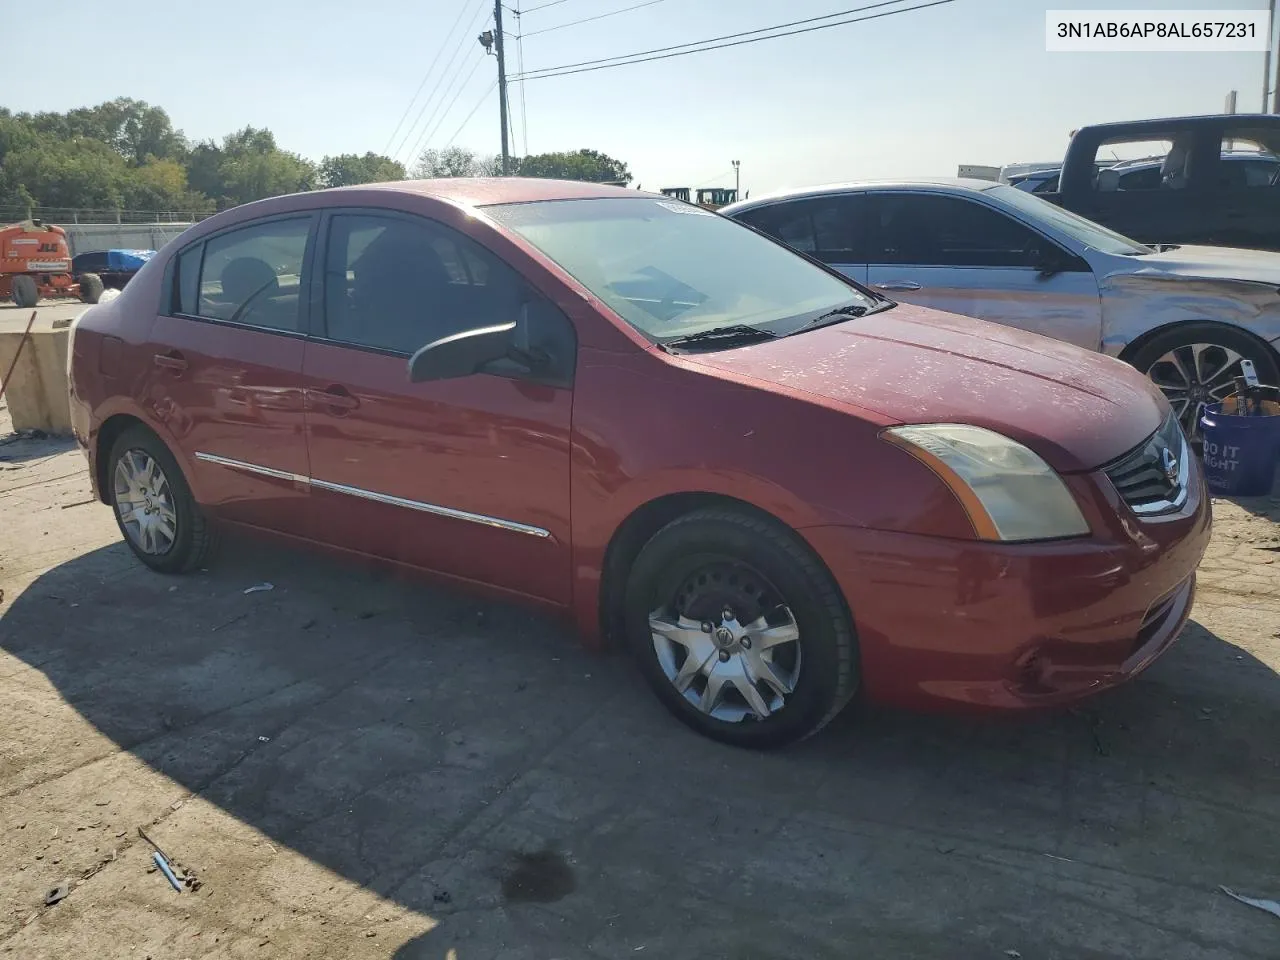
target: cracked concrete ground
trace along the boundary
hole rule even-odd
[[[0,444],[0,955],[39,958],[622,958],[1146,958],[1280,958],[1280,920],[1227,898],[1217,887],[1280,898],[1280,498],[1215,504],[1217,527],[1191,624],[1169,654],[1139,680],[1076,711],[1033,720],[986,722],[852,709],[817,738],[786,752],[753,755],[701,740],[667,717],[623,658],[586,654],[562,624],[344,562],[246,541],[230,541],[207,571],[179,579],[150,574],[124,548],[107,508],[90,501],[82,457],[61,440]],[[204,884],[178,895],[151,865],[138,825]],[[44,907],[45,892],[66,879],[73,889],[60,904]],[[260,580],[275,589],[245,595]]]

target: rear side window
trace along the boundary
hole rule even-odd
[[[767,233],[791,247],[828,264],[865,263],[867,259],[864,244],[867,201],[866,195],[825,196],[778,203],[744,212],[739,219]]]
[[[941,195],[918,194],[886,195],[876,197],[877,248],[871,262],[885,264],[971,267],[1030,267],[1036,264],[1039,251],[1046,243],[1039,235],[1002,213],[970,200]]]
[[[200,317],[295,333],[301,329],[300,312],[301,276],[312,220],[308,217],[253,224],[215,237],[204,243],[198,283],[193,291],[191,284],[200,248],[182,252],[179,259],[179,298],[184,312]]]

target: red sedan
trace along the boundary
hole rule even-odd
[[[96,487],[140,561],[166,574],[199,566],[219,525],[250,528],[405,565],[568,614],[592,644],[613,636],[632,650],[659,697],[686,724],[726,742],[765,747],[816,732],[857,693],[879,702],[1013,709],[1071,701],[1134,676],[1168,647],[1187,618],[1211,517],[1199,467],[1160,392],[1126,364],[1045,338],[884,299],[739,223],[660,196],[578,183],[505,179],[408,182],[286,196],[228,210],[190,229],[147,264],[116,301],[93,308],[76,324],[70,354],[73,419]]]

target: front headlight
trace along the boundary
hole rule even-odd
[[[1057,473],[1029,448],[990,430],[962,424],[903,425],[883,431],[884,438],[907,451],[935,472],[959,498],[980,538],[990,540],[1023,541],[1080,536],[1090,532],[1075,500]]]

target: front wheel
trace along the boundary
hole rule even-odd
[[[712,508],[689,513],[665,526],[644,546],[630,573],[625,598],[626,636],[644,674],[660,699],[681,721],[713,739],[745,747],[774,747],[810,736],[831,720],[853,696],[857,685],[857,653],[854,632],[837,587],[816,557],[794,533],[770,520],[734,510]]]
[[[11,285],[12,299],[17,306],[23,308],[34,307],[38,304],[40,296],[38,286],[34,278],[23,273],[12,277]]]
[[[1220,402],[1235,392],[1234,380],[1242,375],[1241,360],[1252,360],[1259,378],[1264,384],[1280,385],[1280,373],[1275,356],[1266,344],[1244,331],[1212,323],[1189,323],[1174,327],[1154,337],[1133,355],[1130,363],[1154,382],[1167,397],[1188,438],[1198,439],[1200,417],[1206,405]]]

